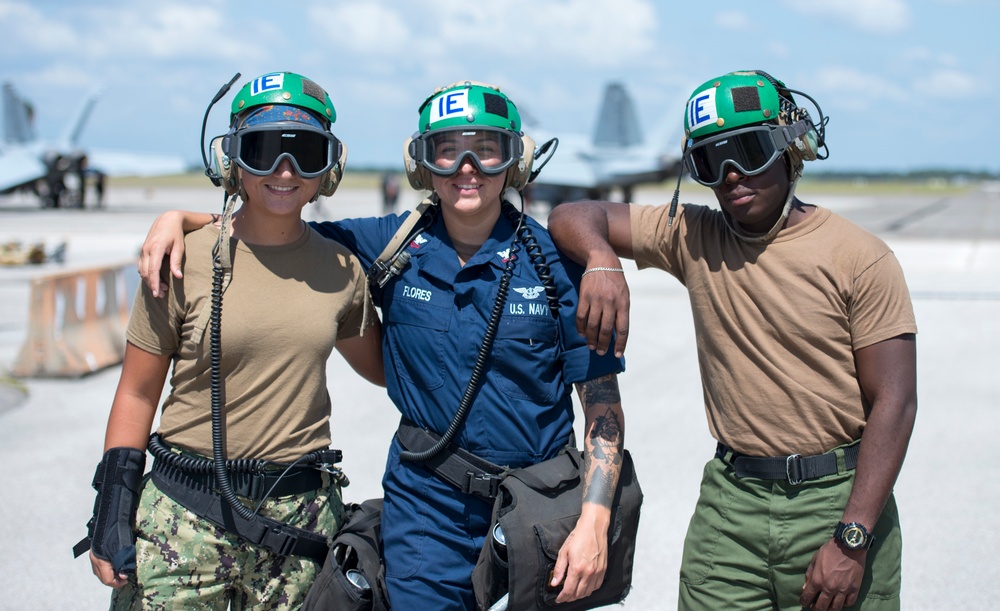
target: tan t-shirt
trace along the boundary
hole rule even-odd
[[[361,332],[367,286],[362,265],[341,244],[322,238],[309,227],[295,243],[279,246],[259,246],[231,240],[233,273],[223,297],[221,342],[228,457],[264,459],[287,462],[330,444],[331,402],[327,388],[326,363],[337,339],[354,337]],[[158,431],[168,442],[206,456],[212,456],[209,340],[207,318],[201,330],[197,324],[203,309],[211,308],[212,248],[218,236],[218,228],[208,226],[187,235],[183,279],[171,279],[168,297],[155,300],[143,284],[137,292],[127,331],[127,340],[149,353],[174,355],[170,394],[164,402]]]
[[[867,416],[856,373],[853,351],[905,333],[917,332],[908,290],[898,261],[883,241],[826,209],[817,209],[801,223],[780,232],[768,245],[743,243],[727,229],[721,211],[691,204],[682,206],[671,228],[667,226],[668,206],[631,206],[630,217],[634,255],[639,268],[658,267],[677,277],[688,289],[694,320],[707,417],[712,436],[742,453],[758,456],[813,455],[860,438]]]

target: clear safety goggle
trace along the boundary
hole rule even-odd
[[[233,138],[229,155],[240,167],[254,175],[263,176],[273,174],[282,159],[288,158],[298,175],[304,178],[314,178],[329,171],[341,156],[342,144],[331,132],[305,127],[299,123],[290,124],[269,124],[250,127],[237,131]]]
[[[752,176],[764,172],[779,158],[796,136],[796,130],[785,126],[759,125],[739,129],[709,137],[689,144],[684,154],[685,163],[692,177],[701,184],[712,187],[718,185],[724,180],[726,172],[725,165],[730,164],[743,175]]]
[[[469,129],[458,128],[425,134],[414,140],[413,158],[433,173],[442,176],[450,176],[458,172],[467,156],[484,175],[496,175],[503,172],[521,158],[523,146],[521,138],[512,132],[504,130],[483,128]]]

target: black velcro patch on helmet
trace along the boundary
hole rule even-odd
[[[501,96],[484,92],[483,95],[485,106],[485,110],[487,113],[497,115],[508,119],[508,110],[505,98]]]
[[[759,92],[756,87],[749,86],[733,87],[732,92],[733,105],[735,112],[760,111],[761,107]]]
[[[302,78],[303,93],[319,101],[320,103],[325,105],[326,92],[318,85],[309,79]]]

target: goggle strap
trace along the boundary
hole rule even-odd
[[[809,127],[805,121],[797,121],[790,125],[777,127],[771,131],[772,140],[778,150],[784,150],[794,142],[794,140],[808,133]]]

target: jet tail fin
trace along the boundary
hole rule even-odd
[[[609,83],[606,88],[593,138],[593,144],[597,147],[628,147],[642,144],[643,140],[637,115],[631,98],[622,83]]]
[[[97,101],[97,93],[93,92],[88,95],[74,117],[67,125],[67,127],[61,138],[61,142],[65,143],[69,147],[76,147],[86,122]]]
[[[26,144],[35,140],[35,134],[33,126],[33,107],[18,95],[12,84],[8,82],[3,84],[2,96],[3,108],[4,143],[9,144]]]

